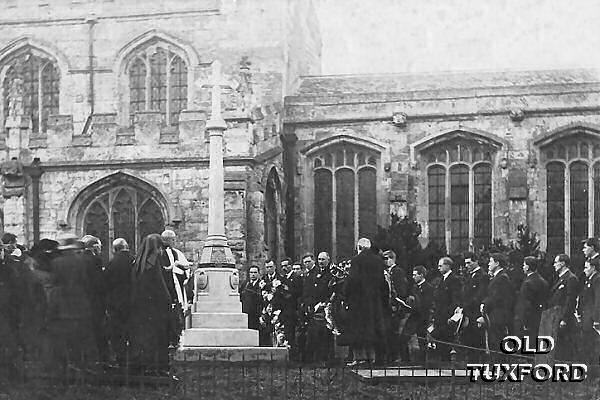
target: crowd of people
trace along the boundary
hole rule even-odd
[[[126,239],[118,238],[112,244],[112,259],[107,263],[103,262],[101,240],[89,234],[79,239],[74,237],[58,241],[43,239],[28,250],[17,244],[15,235],[4,233],[0,250],[0,366],[6,377],[22,372],[22,366],[16,364],[25,361],[41,361],[46,364],[46,370],[65,375],[67,367],[81,370],[93,367],[124,369],[133,374],[167,375],[169,370],[169,348],[176,347],[184,325],[184,316],[189,310],[191,299],[190,264],[181,251],[173,248],[175,233],[167,229],[161,234],[152,234],[143,239],[135,257],[131,253]]]
[[[429,356],[446,362],[458,354],[468,360],[481,361],[500,356],[500,342],[507,334],[534,338],[541,332],[556,338],[555,359],[595,362],[600,351],[600,243],[594,237],[584,241],[582,250],[586,258],[583,269],[572,268],[568,254],[556,254],[552,271],[540,271],[540,259],[526,256],[520,268],[510,267],[504,253],[492,253],[483,260],[468,252],[460,266],[449,257],[440,257],[437,267],[398,265],[395,251],[375,248],[367,238],[357,242],[355,257],[333,264],[328,253],[306,254],[297,262],[284,258],[278,267],[274,260],[268,260],[262,270],[253,264],[248,270],[248,277],[239,289],[243,312],[248,315],[248,328],[259,330],[260,346],[288,346],[292,359],[304,362],[318,362],[344,358],[353,366],[377,362],[386,364],[423,362]],[[0,368],[9,375],[20,370],[17,362],[38,359],[48,364],[48,370],[63,374],[65,368],[86,368],[91,364],[143,374],[166,375],[169,369],[169,349],[177,347],[193,297],[192,266],[183,253],[174,248],[175,232],[167,230],[160,234],[151,234],[144,238],[134,257],[126,240],[118,237],[112,244],[112,258],[105,264],[102,257],[102,242],[92,235],[58,241],[43,239],[28,250],[17,244],[15,235],[4,233],[0,246]]]
[[[300,261],[282,260],[279,272],[273,260],[266,261],[262,277],[258,266],[250,266],[248,280],[240,289],[243,311],[248,314],[248,327],[259,330],[260,346],[288,346],[292,358],[308,362],[325,361],[343,356],[350,365],[420,363],[427,357],[431,360],[447,361],[459,359],[475,362],[507,360],[501,351],[500,341],[507,335],[526,337],[533,343],[539,334],[554,336],[556,346],[552,354],[556,360],[580,360],[595,364],[600,351],[600,244],[594,237],[583,242],[584,268],[572,267],[567,254],[556,254],[552,269],[545,269],[537,257],[524,257],[522,266],[509,265],[505,253],[491,253],[481,260],[473,253],[464,253],[464,264],[459,265],[449,257],[441,257],[436,266],[398,266],[394,251],[374,248],[368,239],[362,238],[357,244],[357,255],[351,259],[334,264],[326,252],[319,253],[317,259],[310,253],[304,255]]]

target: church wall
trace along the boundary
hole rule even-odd
[[[295,184],[295,240],[297,252],[312,250],[312,217],[314,209],[311,190],[312,166],[307,163],[301,149],[322,139],[345,135],[367,138],[384,146],[381,155],[383,163],[388,163],[378,176],[378,224],[385,226],[389,224],[389,213],[394,212],[415,218],[424,229],[421,237],[424,245],[428,240],[427,172],[418,152],[411,156],[411,146],[428,137],[457,130],[490,133],[505,143],[492,159],[492,236],[507,241],[516,239],[517,224],[528,224],[531,230],[539,234],[544,249],[547,241],[546,222],[545,167],[540,160],[539,149],[533,144],[534,140],[551,131],[570,125],[600,123],[600,110],[597,106],[600,95],[596,80],[570,85],[566,83],[534,84],[511,87],[484,88],[472,89],[468,86],[451,90],[444,90],[442,85],[438,90],[390,93],[380,88],[381,93],[336,94],[336,78],[328,77],[319,81],[314,91],[305,88],[311,84],[309,77],[303,93],[286,101],[285,132],[298,138],[294,148],[298,160],[296,168],[300,177]],[[511,195],[511,178],[522,171],[526,174],[525,197]],[[340,77],[346,91],[351,85],[351,78]],[[331,86],[330,96],[322,94],[327,91],[325,85]],[[368,77],[357,86],[364,87]],[[503,166],[503,158],[507,158],[507,166]]]
[[[222,64],[224,73],[235,86],[243,82],[243,66],[247,66],[250,87],[224,96],[222,104],[228,128],[224,135],[226,229],[234,253],[241,266],[248,260],[259,263],[265,260],[263,201],[266,179],[263,172],[275,166],[285,191],[280,138],[283,97],[289,82],[296,82],[298,74],[314,73],[320,69],[320,44],[312,5],[298,0],[157,0],[144,2],[124,0],[54,0],[39,2],[15,0],[10,3],[0,22],[0,49],[5,48],[1,55],[10,55],[11,49],[32,46],[56,59],[60,72],[60,114],[49,118],[47,131],[35,134],[26,128],[6,128],[0,138],[0,146],[9,156],[18,156],[25,166],[38,157],[45,172],[41,181],[40,237],[59,237],[73,228],[73,221],[66,221],[66,213],[78,192],[95,181],[117,171],[129,172],[156,185],[171,203],[179,202],[184,219],[176,229],[181,247],[192,255],[200,250],[207,230],[207,209],[208,137],[205,127],[210,111],[210,94],[196,82],[206,82],[210,73],[210,63],[217,58]],[[188,65],[188,107],[180,114],[177,126],[165,127],[158,112],[139,112],[131,124],[128,113],[128,82],[123,70],[126,54],[148,39],[158,39],[182,50]],[[89,37],[93,37],[94,73],[94,114],[86,131],[84,126],[90,114],[89,59]],[[24,225],[22,243],[32,244],[32,202],[28,197]],[[59,220],[67,223],[66,231],[59,227]]]
[[[208,185],[208,170],[191,167],[162,169],[158,165],[145,169],[124,168],[119,170],[57,171],[47,171],[42,176],[40,190],[41,194],[40,205],[40,237],[59,238],[69,234],[81,235],[85,232],[76,230],[77,221],[68,218],[68,211],[79,192],[92,183],[116,172],[128,174],[147,182],[157,189],[167,200],[171,209],[165,211],[172,221],[166,221],[166,225],[177,233],[177,244],[190,260],[197,260],[208,230],[208,209],[207,205]],[[246,252],[245,193],[245,182],[239,178],[245,174],[244,168],[226,168],[225,201],[226,232],[238,265],[245,264]],[[175,206],[180,207],[182,219],[180,223],[173,222]],[[105,247],[111,245],[104,243]]]

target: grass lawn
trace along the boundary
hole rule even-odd
[[[48,399],[75,400],[143,400],[175,399],[179,400],[216,399],[389,399],[413,400],[422,399],[440,400],[445,399],[577,399],[594,400],[600,399],[600,382],[589,378],[584,383],[501,383],[491,384],[467,383],[463,380],[439,382],[429,379],[422,383],[404,383],[400,381],[372,384],[358,378],[347,368],[325,368],[290,366],[278,364],[262,364],[242,366],[238,364],[198,363],[188,363],[174,365],[174,372],[179,378],[179,382],[172,382],[165,378],[140,380],[135,377],[129,377],[129,386],[124,385],[123,379],[115,380],[110,385],[104,378],[103,382],[92,381],[81,375],[75,376],[67,386],[47,379],[30,378],[24,383],[0,386],[0,400],[44,400]]]

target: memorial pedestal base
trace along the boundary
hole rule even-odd
[[[214,361],[221,362],[244,362],[263,361],[284,362],[288,360],[288,349],[281,347],[181,347],[175,352],[174,360],[180,362]]]

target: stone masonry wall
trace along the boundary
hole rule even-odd
[[[60,71],[59,115],[49,117],[47,131],[35,134],[25,128],[6,128],[0,137],[0,146],[7,154],[18,155],[25,166],[38,157],[44,170],[40,190],[40,237],[57,237],[66,233],[58,227],[78,192],[99,179],[118,171],[137,176],[155,186],[171,204],[178,201],[184,217],[177,230],[180,247],[192,258],[200,251],[207,228],[207,207],[208,139],[205,129],[210,107],[210,95],[200,85],[210,75],[210,63],[217,58],[238,92],[224,96],[223,109],[228,128],[224,135],[226,231],[238,263],[243,266],[248,258],[257,262],[265,258],[262,194],[267,184],[262,172],[276,165],[284,190],[285,181],[281,167],[281,147],[280,138],[283,97],[290,82],[296,82],[298,74],[320,71],[320,42],[311,3],[298,0],[160,0],[146,1],[114,0],[63,0],[31,1],[9,0],[0,20],[0,64],[18,50],[31,47],[49,55]],[[180,115],[176,127],[165,127],[158,112],[137,112],[131,124],[128,113],[128,84],[124,61],[129,53],[149,41],[167,43],[180,50],[188,64],[188,107]],[[83,129],[91,111],[89,76],[90,37],[93,43],[94,111],[88,130]],[[32,204],[28,198],[23,220],[23,243],[32,244]],[[65,221],[72,229],[74,221]]]
[[[301,150],[315,141],[347,134],[384,145],[380,158],[389,166],[378,170],[377,192],[378,204],[378,225],[389,225],[389,212],[401,210],[400,215],[411,215],[421,224],[423,244],[428,242],[427,174],[423,162],[411,146],[420,141],[458,130],[489,134],[505,142],[492,161],[492,198],[492,236],[506,241],[516,239],[517,224],[524,223],[540,235],[543,249],[546,245],[546,226],[545,167],[540,161],[539,150],[532,142],[548,132],[572,126],[600,126],[600,82],[593,72],[553,71],[515,74],[508,80],[500,72],[497,81],[490,75],[484,81],[474,72],[472,82],[481,81],[482,87],[468,86],[469,77],[461,77],[460,86],[450,79],[444,84],[439,82],[437,88],[428,84],[425,76],[399,76],[397,80],[425,88],[411,92],[393,91],[400,86],[393,76],[372,76],[374,84],[369,86],[369,76],[347,77],[335,77],[315,78],[316,85],[312,87],[311,77],[305,80],[299,96],[288,98],[286,102],[286,133],[296,135],[297,170],[300,176],[295,185],[295,208],[296,230],[294,238],[298,251],[310,250],[312,246],[312,216],[314,212],[310,189],[312,178],[311,168]],[[526,198],[509,198],[509,179],[523,171],[526,177]],[[378,87],[379,93],[370,92],[371,87]],[[502,167],[502,158],[507,160],[506,168]],[[389,79],[388,90],[384,86],[385,79]],[[435,81],[441,81],[441,77],[431,77]]]

